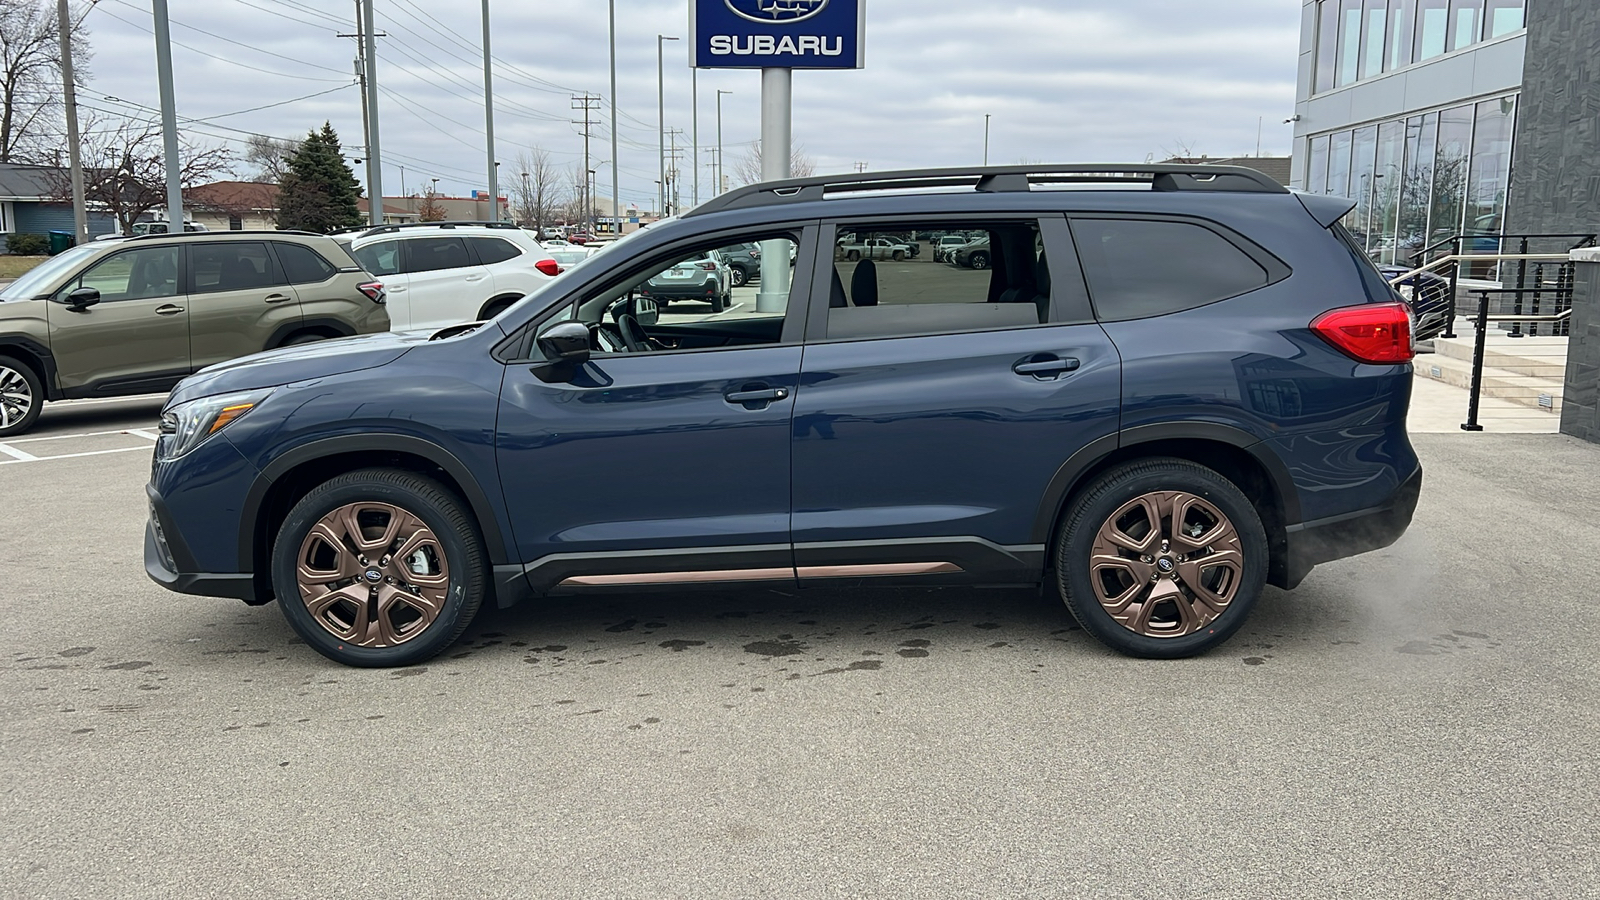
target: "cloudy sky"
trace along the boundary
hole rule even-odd
[[[935,0],[867,0],[867,68],[857,71],[796,73],[794,136],[822,172],[978,163],[983,155],[983,115],[992,114],[990,161],[1140,161],[1184,147],[1216,157],[1256,152],[1259,120],[1263,154],[1288,153],[1300,0],[1058,0],[1018,3]],[[355,42],[336,35],[354,31],[355,0],[170,0],[177,109],[190,139],[240,150],[248,133],[298,138],[328,119],[354,157],[362,144],[360,95],[351,73]],[[380,116],[386,194],[411,193],[438,178],[441,193],[458,194],[486,187],[479,0],[378,0]],[[559,165],[577,167],[584,145],[569,98],[574,93],[608,94],[606,0],[491,0],[496,142],[503,183],[522,149],[542,147]],[[687,0],[617,0],[622,199],[651,206],[657,177],[656,34],[687,36]],[[97,0],[84,21],[94,53],[84,105],[141,116],[158,105],[150,0]],[[723,137],[730,166],[759,134],[759,72],[706,69],[699,74],[702,193],[710,196],[717,88],[734,92],[723,99]],[[666,125],[691,131],[691,84],[686,41],[666,44]],[[595,155],[609,156],[610,106],[595,129]],[[604,195],[611,179],[608,163],[599,173]],[[690,178],[685,161],[683,200],[689,202]]]

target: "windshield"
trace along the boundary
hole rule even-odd
[[[89,245],[81,245],[67,250],[49,259],[23,275],[17,280],[0,292],[0,301],[14,301],[34,298],[43,292],[43,287],[77,265],[99,248]]]

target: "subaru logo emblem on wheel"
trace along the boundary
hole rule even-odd
[[[382,573],[376,569],[370,569],[365,572],[365,577],[369,582],[374,583],[381,581],[383,577]]]
[[[724,0],[728,8],[738,16],[751,21],[765,23],[789,23],[802,21],[816,16],[827,6],[828,0]]]

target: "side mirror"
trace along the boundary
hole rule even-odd
[[[101,293],[97,288],[89,287],[80,287],[73,290],[66,295],[64,301],[68,309],[72,311],[82,311],[88,307],[99,303],[101,299]]]
[[[634,295],[630,303],[632,315],[641,326],[649,326],[659,324],[659,306],[652,298]]]
[[[536,344],[545,362],[535,365],[532,370],[535,376],[548,383],[565,382],[571,380],[579,366],[588,361],[591,351],[589,328],[580,322],[564,321],[549,327],[537,336]]]

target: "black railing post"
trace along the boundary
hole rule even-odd
[[[1454,330],[1454,323],[1457,313],[1457,302],[1458,276],[1460,265],[1459,260],[1450,267],[1449,282],[1449,294],[1451,302],[1451,307],[1444,332],[1439,337],[1451,340],[1456,337]],[[1460,256],[1460,238],[1453,239],[1450,252],[1455,256]],[[1413,292],[1420,290],[1420,282],[1414,282]]]
[[[1518,259],[1517,291],[1514,297],[1513,313],[1520,316],[1523,312],[1523,291],[1527,288],[1526,281],[1527,259]],[[1521,321],[1513,321],[1510,335],[1512,337],[1522,337]],[[1528,237],[1523,237],[1520,242],[1519,254],[1526,256],[1529,251]]]
[[[1480,293],[1479,307],[1476,320],[1476,332],[1467,422],[1461,425],[1462,429],[1468,431],[1482,431],[1483,427],[1478,422],[1486,341],[1489,299],[1489,292],[1484,291]]]
[[[1534,276],[1530,303],[1528,314],[1535,317],[1540,314],[1541,294],[1544,282],[1543,262],[1537,262],[1534,267]],[[1539,332],[1537,322],[1530,322],[1528,332],[1529,336],[1537,336]]]

